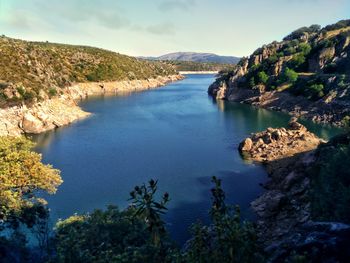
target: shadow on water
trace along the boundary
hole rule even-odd
[[[171,207],[165,217],[171,235],[178,243],[182,244],[190,238],[189,228],[193,223],[200,222],[204,224],[210,224],[209,212],[212,200],[211,195],[211,190],[213,186],[211,181],[211,177],[199,177],[196,182],[204,187],[204,188],[200,194],[200,200],[196,202],[182,202],[173,207]],[[245,172],[243,177],[241,173],[233,171],[219,171],[215,176],[222,180],[223,190],[225,191],[227,204],[234,205],[239,205],[241,209],[241,216],[246,220],[254,221],[256,217],[250,206],[250,202],[257,198],[261,193],[261,188],[254,187],[266,182],[267,178],[266,179],[264,168],[259,165],[253,165],[252,169]]]

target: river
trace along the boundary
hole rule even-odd
[[[103,208],[110,203],[123,208],[128,205],[129,193],[134,187],[152,178],[159,180],[159,192],[169,192],[171,199],[168,212],[165,218],[170,234],[180,243],[189,238],[188,227],[198,220],[207,222],[210,202],[211,177],[215,175],[223,180],[223,187],[226,192],[228,202],[241,205],[243,218],[254,219],[254,214],[250,211],[249,203],[262,193],[263,188],[259,185],[267,180],[266,173],[260,165],[248,163],[242,160],[237,150],[239,142],[253,132],[260,131],[268,127],[278,127],[286,125],[290,117],[285,114],[259,109],[246,105],[221,101],[217,102],[207,95],[207,88],[214,80],[214,75],[188,75],[186,79],[158,89],[121,96],[104,96],[91,98],[82,102],[81,106],[84,110],[93,113],[91,117],[55,131],[42,134],[34,138],[38,143],[37,151],[43,154],[44,162],[52,164],[56,168],[61,170],[64,182],[55,195],[45,197],[49,204],[53,222],[59,218],[65,218],[75,213],[89,212],[96,208]],[[327,138],[337,132],[337,129],[306,123],[308,127],[322,137]]]

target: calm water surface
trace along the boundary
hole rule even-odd
[[[277,127],[286,125],[290,117],[284,114],[258,109],[236,103],[222,102],[215,103],[207,94],[207,89],[214,79],[214,75],[188,75],[185,80],[154,90],[122,96],[92,98],[84,101],[81,105],[84,110],[93,113],[91,117],[55,131],[43,134],[33,139],[39,143],[37,150],[43,154],[44,162],[52,164],[61,171],[64,182],[54,196],[47,196],[53,220],[67,217],[75,213],[89,212],[96,208],[102,208],[111,203],[123,208],[128,205],[129,192],[136,186],[153,178],[159,180],[160,192],[170,192],[171,200],[166,218],[170,232],[175,239],[182,243],[188,236],[187,228],[198,219],[206,222],[210,203],[211,177],[215,175],[223,180],[223,184],[229,202],[240,205],[245,218],[254,219],[249,207],[250,202],[263,192],[259,184],[266,180],[266,174],[261,166],[244,162],[239,155],[237,149],[239,142],[253,132],[259,131],[271,126]],[[334,129],[309,124],[313,131],[326,138],[338,131]]]

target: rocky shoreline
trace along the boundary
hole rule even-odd
[[[333,147],[310,132],[293,117],[287,128],[269,128],[265,131],[253,134],[239,144],[239,150],[243,157],[264,164],[270,179],[264,186],[265,192],[250,204],[252,208],[258,217],[257,223],[258,238],[269,258],[269,262],[284,262],[292,257],[294,253],[301,255],[305,254],[312,257],[314,252],[316,261],[323,258],[333,259],[334,255],[347,258],[349,253],[342,251],[342,247],[350,244],[350,226],[339,222],[315,222],[312,218],[311,203],[309,194],[311,186],[311,179],[307,171],[317,160],[319,147]]]
[[[171,75],[169,76],[160,76],[156,78],[143,80],[118,81],[112,82],[96,82],[78,83],[63,89],[60,95],[50,99],[48,98],[43,101],[34,103],[31,105],[20,105],[12,106],[0,109],[0,136],[19,136],[22,134],[35,134],[47,131],[63,126],[67,125],[77,120],[85,118],[91,114],[85,112],[78,106],[78,102],[90,96],[105,94],[115,94],[129,92],[135,92],[153,89],[184,78],[182,75]]]
[[[216,82],[211,85],[208,90],[208,93],[215,98],[221,100],[225,100],[248,104],[258,107],[271,110],[285,112],[292,116],[311,120],[317,123],[330,124],[337,126],[342,126],[343,117],[350,115],[350,102],[346,99],[350,94],[350,88],[345,89],[340,93],[335,92],[324,98],[317,101],[311,101],[302,96],[295,96],[286,91],[282,92],[278,91],[266,91],[263,86],[257,86],[253,89],[243,88],[238,87],[236,81],[233,76],[229,81]],[[244,70],[241,74],[237,73],[237,78],[241,78],[245,74]]]

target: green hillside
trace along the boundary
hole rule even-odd
[[[58,92],[60,88],[68,86],[76,82],[129,80],[153,78],[157,76],[161,76],[177,74],[172,66],[159,62],[148,62],[114,52],[92,47],[82,46],[77,46],[44,42],[31,42],[9,38],[2,35],[0,38],[0,94],[3,100],[9,101],[16,100],[30,100],[41,97],[40,93],[43,91],[50,95],[54,95]],[[15,92],[17,96],[12,96]]]
[[[311,118],[317,115],[317,119],[323,122],[338,122],[342,119],[346,120],[350,114],[350,20],[343,20],[338,23],[321,28],[317,25],[301,28],[291,33],[280,42],[275,41],[256,50],[251,56],[242,58],[235,69],[220,75],[216,81],[209,89],[209,93],[216,96],[225,83],[227,88],[220,96],[226,99],[242,101],[271,108],[279,108],[289,112],[297,111],[296,105]],[[304,102],[291,98],[284,102],[276,100],[272,101],[266,101],[268,92],[288,94],[305,98],[309,102]],[[246,90],[245,97],[238,95],[238,91]],[[302,103],[297,105],[294,103]]]

